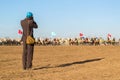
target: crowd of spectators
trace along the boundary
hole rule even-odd
[[[109,38],[109,37],[106,39],[101,38],[103,37],[97,38],[98,37],[93,38],[82,37],[78,38],[52,38],[54,39],[50,38],[45,38],[43,39],[39,38],[35,39],[35,45],[41,46],[45,46],[52,45],[52,46],[59,45],[96,45],[94,46],[101,45],[120,45],[120,39],[118,40],[117,40],[114,38]],[[21,45],[20,39],[16,39],[4,38],[0,38],[0,45]]]

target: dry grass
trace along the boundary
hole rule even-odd
[[[31,70],[22,70],[22,62],[21,64],[22,58],[21,60],[22,52],[22,46],[0,46],[0,80],[120,80],[120,46],[35,46],[35,49],[33,63],[33,69]]]

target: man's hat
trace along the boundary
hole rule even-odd
[[[33,17],[33,16],[32,12],[27,12],[26,18],[27,17],[28,18]]]

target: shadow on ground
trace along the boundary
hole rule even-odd
[[[99,61],[105,58],[94,58],[96,59],[91,59],[87,60],[74,62],[70,63],[62,64],[59,65],[54,67],[51,67],[50,64],[46,66],[42,67],[34,68],[33,70],[45,69],[50,68],[63,67],[65,67],[77,64],[83,64],[92,62]]]

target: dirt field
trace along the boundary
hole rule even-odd
[[[120,80],[120,46],[35,46],[35,49],[33,63],[33,69],[31,70],[22,70],[22,58],[21,60],[22,52],[22,46],[0,46],[0,80]]]

